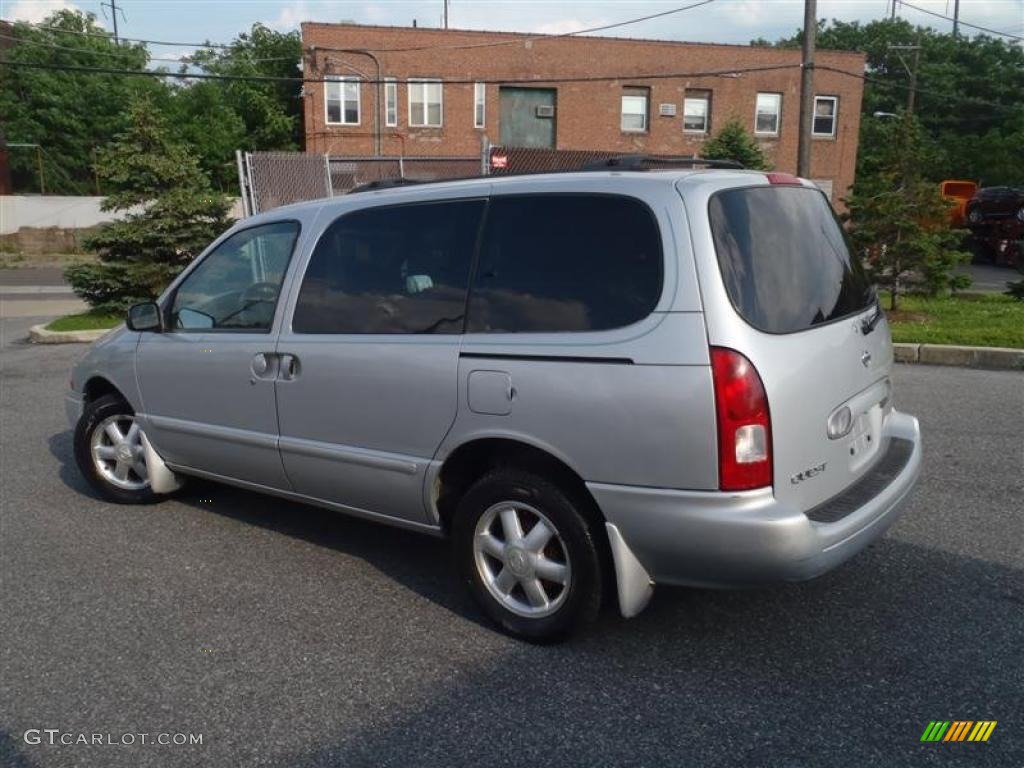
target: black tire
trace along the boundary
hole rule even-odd
[[[508,634],[533,642],[551,642],[562,639],[594,620],[600,611],[605,577],[598,530],[588,522],[572,495],[553,483],[533,473],[511,468],[493,470],[473,484],[459,502],[453,524],[454,555],[461,575],[473,597],[487,616]],[[558,592],[560,603],[553,613],[539,617],[527,617],[514,612],[492,595],[478,566],[474,542],[478,525],[485,513],[504,502],[518,503],[541,513],[554,528],[557,535],[553,540],[556,551],[563,550],[569,564],[567,583],[561,587],[553,583],[544,588]],[[494,557],[496,567],[508,568]]]
[[[134,412],[128,403],[118,395],[110,394],[99,398],[91,402],[87,402],[74,432],[74,456],[80,472],[95,490],[106,499],[121,504],[138,504],[151,503],[158,498],[147,485],[143,488],[133,489],[119,487],[106,479],[100,472],[92,458],[91,444],[95,430],[109,417],[119,415],[133,416]]]

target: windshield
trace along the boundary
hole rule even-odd
[[[819,190],[803,187],[766,186],[727,190],[713,195],[709,205],[710,221],[722,278],[730,298],[738,313],[752,326],[769,333],[790,333],[800,331],[862,311],[874,302],[874,293],[859,261],[851,256],[846,237],[825,197]]]

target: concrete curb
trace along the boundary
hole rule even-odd
[[[75,331],[58,332],[46,330],[44,323],[30,327],[29,338],[32,343],[41,344],[86,343],[92,343],[111,331],[113,329],[106,329]]]
[[[915,363],[1006,370],[1024,370],[1024,349],[907,343],[895,343],[893,349],[896,362]]]

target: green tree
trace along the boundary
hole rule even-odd
[[[84,245],[99,255],[101,263],[71,266],[64,273],[77,294],[101,311],[122,312],[131,304],[156,298],[162,290],[205,246],[227,227],[228,199],[212,190],[193,153],[184,145],[173,140],[152,100],[142,99],[132,104],[128,112],[129,127],[98,155],[97,172],[109,193],[102,208],[121,213],[123,218],[107,224]]]
[[[163,110],[177,139],[191,148],[201,169],[209,176],[215,188],[237,194],[238,182],[235,150],[251,147],[251,141],[244,121],[229,101],[222,83],[203,80],[173,89],[171,100]]]
[[[837,21],[819,22],[817,45],[823,49],[861,51],[866,54],[869,80],[865,83],[862,110],[862,132],[859,151],[858,176],[883,148],[866,136],[874,112],[898,113],[904,109],[909,85],[908,54],[903,51],[903,61],[891,45],[921,44],[915,112],[926,140],[935,148],[926,176],[934,181],[948,178],[979,179],[985,186],[1020,183],[1024,172],[1024,74],[1024,46],[984,35],[954,37],[926,27],[916,27],[902,19],[866,23]],[[776,47],[798,48],[802,41],[802,31],[774,43]],[[767,44],[762,39],[752,44]]]
[[[876,127],[881,147],[870,173],[859,174],[850,196],[845,199],[850,236],[857,252],[866,256],[866,265],[875,283],[890,291],[890,309],[897,309],[900,295],[910,292],[923,292],[931,295],[969,285],[969,277],[953,274],[954,267],[970,258],[969,254],[960,251],[959,246],[963,233],[948,227],[948,203],[942,199],[935,184],[922,177],[922,169],[926,166],[928,154],[919,126],[910,118],[899,123]]]
[[[740,121],[734,118],[729,120],[716,134],[703,145],[702,156],[708,159],[714,159],[733,160],[741,164],[746,168],[756,170],[769,170],[771,165],[761,147]]]
[[[245,125],[246,145],[240,148],[255,150],[289,150],[299,148],[302,143],[302,112],[301,83],[297,81],[267,82],[237,80],[216,82],[222,91],[224,101],[237,113]],[[227,49],[201,49],[191,59],[209,73],[242,77],[257,76],[301,79],[300,63],[302,54],[301,39],[298,32],[281,33],[258,23],[236,38]]]
[[[155,96],[167,86],[150,78],[38,69],[21,66],[1,66],[0,71],[0,115],[8,142],[38,143],[42,149],[46,192],[60,194],[96,194],[96,180],[92,169],[94,148],[103,145],[128,125],[124,105],[143,95]],[[136,70],[145,69],[149,57],[143,45],[116,45],[106,31],[95,23],[95,16],[61,9],[44,20],[45,29],[18,22],[11,27],[16,42],[4,51],[4,58],[13,62],[54,66],[103,67]],[[40,192],[35,154],[26,150],[11,150],[10,155],[13,188]]]

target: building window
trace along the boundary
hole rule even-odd
[[[485,127],[486,102],[486,83],[475,83],[474,88],[474,128],[481,128]]]
[[[360,124],[360,84],[356,78],[337,77],[325,82],[326,120],[327,124],[356,125]]]
[[[822,137],[834,137],[836,133],[836,124],[838,108],[838,97],[830,96],[816,96],[814,109],[812,135]]]
[[[755,135],[772,136],[779,135],[782,95],[777,93],[758,93],[756,98]]]
[[[649,88],[624,88],[621,98],[621,130],[627,132],[645,132],[648,128]]]
[[[710,131],[710,111],[711,91],[703,90],[686,90],[683,107],[683,132],[705,134]]]
[[[385,125],[389,127],[394,127],[398,125],[398,91],[396,78],[385,78],[384,88],[385,94]]]
[[[442,123],[442,83],[438,80],[410,80],[408,84],[409,114],[409,125],[416,127],[440,127]]]

